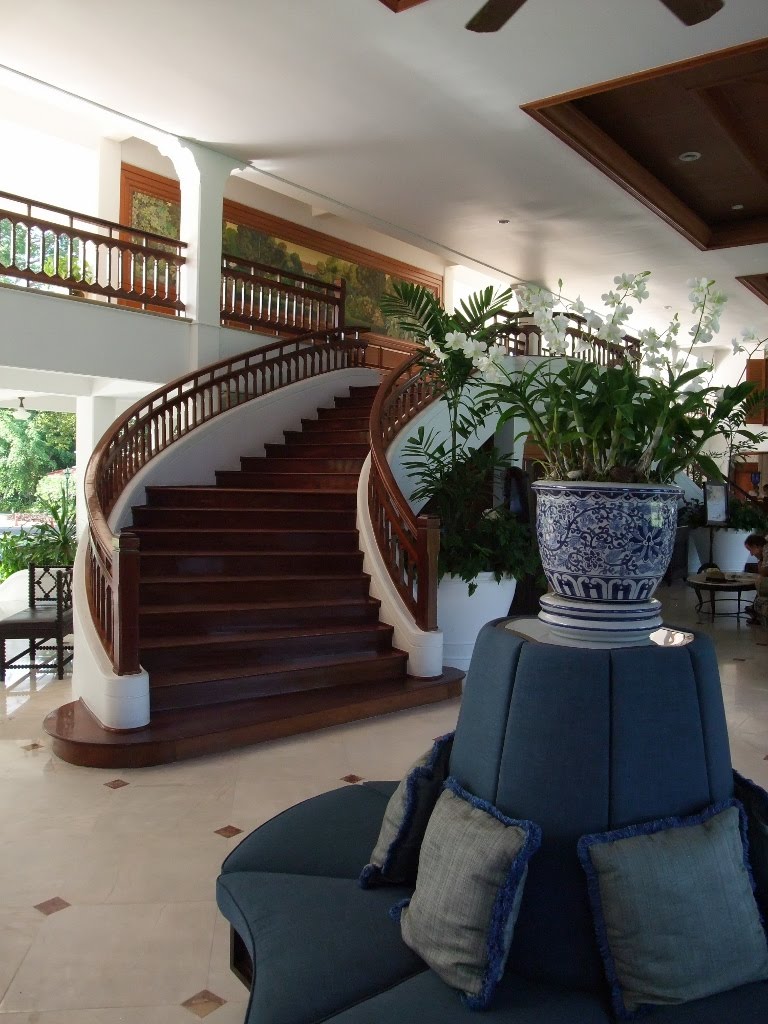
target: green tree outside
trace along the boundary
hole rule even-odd
[[[64,414],[32,412],[27,421],[16,420],[10,410],[0,410],[0,512],[21,512],[33,510],[36,506],[36,491],[41,478],[52,470],[69,468],[75,463],[75,414]]]

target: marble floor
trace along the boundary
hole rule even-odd
[[[367,779],[399,777],[435,736],[454,728],[460,701],[399,713],[229,753],[162,767],[113,772],[72,767],[53,756],[41,726],[45,713],[69,699],[70,680],[57,681],[53,673],[10,672],[0,708],[0,822],[0,1024],[185,1024],[208,1016],[216,1024],[240,1024],[244,1017],[247,991],[228,969],[228,930],[214,903],[214,883],[221,861],[241,836],[289,805],[331,788]],[[734,763],[741,772],[768,787],[768,635],[724,615],[711,624],[695,614],[693,592],[680,583],[660,592],[667,624],[711,633],[718,653]]]

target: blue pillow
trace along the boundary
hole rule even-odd
[[[403,940],[449,985],[461,991],[464,1003],[473,1010],[488,1007],[505,967],[522,896],[528,861],[541,843],[541,831],[535,823],[508,818],[490,804],[466,792],[453,778],[448,780],[429,821],[422,845],[415,890],[411,899],[397,904],[390,913],[400,919]]]
[[[603,833],[584,836],[578,841],[578,854],[587,877],[595,930],[616,1014],[628,1020],[652,1006],[686,1002],[768,978],[768,942],[753,891],[753,882],[746,853],[744,812],[735,800],[709,807],[697,815],[681,818],[668,818]]]
[[[734,796],[743,806],[746,814],[747,824],[749,861],[755,881],[755,895],[763,917],[768,921],[768,793],[756,783],[734,770]]]
[[[386,808],[379,836],[369,862],[360,875],[360,885],[364,888],[383,883],[400,884],[415,884],[420,848],[427,824],[448,774],[448,765],[455,734],[451,733],[436,739],[432,747],[414,763],[391,797]]]

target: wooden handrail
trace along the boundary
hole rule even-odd
[[[392,371],[378,391],[371,412],[371,465],[368,489],[369,512],[377,544],[395,588],[419,627],[424,630],[437,629],[437,563],[440,539],[440,520],[435,516],[416,516],[396,483],[385,454],[389,443],[417,414],[441,395],[437,382],[428,380],[418,368],[422,353],[417,352],[406,356]]]
[[[275,330],[298,333],[343,328],[345,323],[346,281],[328,283],[311,277],[223,253],[221,277],[221,324],[241,326],[251,330]]]
[[[107,520],[124,490],[142,468],[169,446],[224,412],[295,382],[339,369],[365,365],[365,341],[361,336],[365,329],[353,327],[326,331],[314,331],[290,340],[282,340],[188,373],[139,400],[117,420],[97,445],[87,466],[84,483],[88,518],[88,539],[86,585],[92,619],[103,646],[117,675],[139,672],[138,624],[139,538],[128,530],[113,534]]]
[[[109,301],[124,301],[180,314],[185,308],[179,297],[179,274],[186,261],[184,254],[185,243],[152,233],[0,191],[0,223],[7,223],[8,228],[0,238],[0,275],[38,284],[65,288],[71,293],[93,294]],[[22,211],[8,209],[13,205],[22,206]]]

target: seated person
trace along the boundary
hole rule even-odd
[[[757,595],[753,604],[748,610],[748,623],[753,624],[768,624],[768,542],[765,536],[758,534],[750,534],[743,544],[751,556],[758,558],[757,573],[759,578],[757,582]]]

